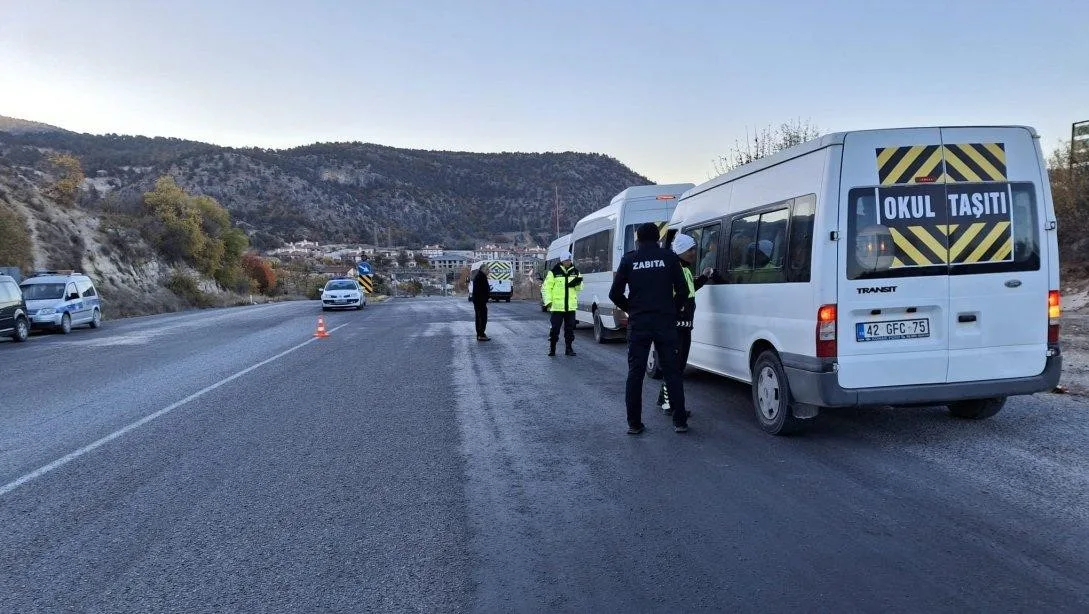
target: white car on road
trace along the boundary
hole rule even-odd
[[[333,279],[328,282],[321,293],[322,309],[326,311],[337,308],[353,308],[361,311],[366,305],[366,295],[356,281],[351,279]]]

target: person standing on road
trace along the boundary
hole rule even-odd
[[[672,246],[673,251],[682,262],[682,270],[687,287],[686,292],[687,298],[683,307],[679,312],[676,325],[678,338],[677,363],[682,378],[686,367],[691,345],[694,314],[696,306],[695,293],[714,276],[714,269],[709,266],[703,270],[699,277],[693,278],[690,268],[694,263],[696,258],[696,241],[688,235],[682,234],[677,234],[673,241]],[[659,391],[658,404],[667,413],[672,413],[668,386],[663,382]]]
[[[573,347],[576,310],[582,283],[581,274],[572,262],[572,253],[566,252],[561,255],[561,261],[547,273],[541,288],[542,300],[551,315],[551,326],[549,334],[550,347],[548,356],[555,356],[561,323],[564,330],[565,356],[576,356]]]
[[[488,279],[488,264],[482,264],[472,278],[469,300],[473,303],[475,314],[476,337],[478,341],[487,341],[491,339],[485,333],[487,323],[488,309],[488,302],[490,298],[490,287]]]
[[[642,389],[651,343],[657,348],[674,410],[673,417],[674,430],[679,433],[688,432],[683,385],[677,365],[677,325],[678,315],[687,299],[687,288],[680,259],[673,252],[658,245],[658,226],[648,222],[637,229],[637,249],[624,255],[618,267],[608,296],[613,304],[628,313],[628,370],[625,398],[629,434],[638,435],[646,429],[642,421]]]

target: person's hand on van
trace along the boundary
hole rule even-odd
[[[712,278],[714,275],[714,268],[712,267],[706,267],[702,272],[703,277]]]

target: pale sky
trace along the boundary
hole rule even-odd
[[[0,114],[46,122],[80,132],[172,136],[234,146],[286,147],[318,141],[364,141],[400,147],[478,151],[583,151],[609,154],[657,182],[704,182],[712,173],[712,163],[750,130],[800,117],[827,131],[915,125],[1015,123],[1036,126],[1048,152],[1069,135],[1071,121],[1089,120],[1089,3],[1085,0],[796,1],[392,0],[0,0]]]

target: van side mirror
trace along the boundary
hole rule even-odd
[[[81,296],[77,293],[72,293],[68,295],[67,300],[79,300]]]

